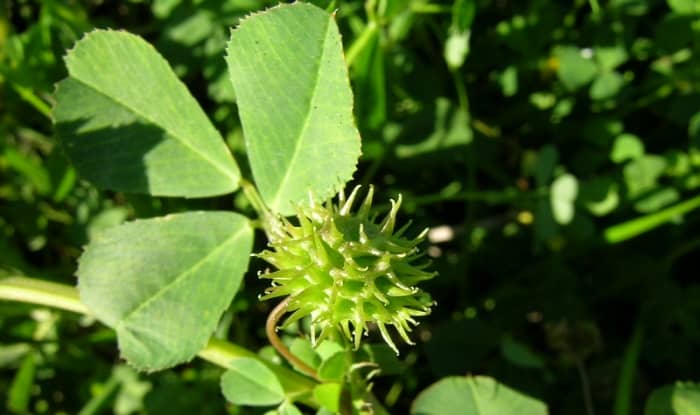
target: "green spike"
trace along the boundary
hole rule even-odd
[[[412,289],[411,288],[402,283],[402,282],[393,271],[390,271],[386,273],[386,275],[390,281],[391,282],[397,287],[402,289],[410,291]]]
[[[353,322],[354,328],[354,350],[358,350],[360,346],[365,327],[363,318],[357,312],[355,321]]]
[[[392,286],[387,290],[387,294],[390,296],[395,297],[401,297],[405,296],[414,295],[415,294],[417,289],[407,289],[396,286]]]
[[[381,228],[381,233],[386,236],[390,236],[393,232],[395,225],[396,217],[398,210],[401,205],[402,201],[402,196],[400,193],[396,201],[390,200],[392,206],[389,212],[385,218],[380,226]]]
[[[309,310],[305,308],[299,308],[293,312],[290,316],[286,318],[284,322],[280,327],[284,329],[288,327],[292,324],[300,320],[309,314]]]
[[[397,231],[392,235],[396,238],[400,238],[407,229],[412,225],[413,221],[412,219],[409,219],[406,224],[405,224]]]
[[[372,201],[374,193],[374,188],[371,184],[367,193],[357,213],[358,218],[362,220],[366,220],[371,209]]]
[[[394,325],[395,329],[396,329],[400,336],[407,344],[411,345],[415,345],[415,343],[411,340],[406,331],[406,329],[400,322],[396,323],[395,321]]]
[[[398,357],[399,353],[398,348],[397,348],[388,332],[384,323],[382,322],[377,322],[377,325],[382,336],[384,340],[387,344],[396,354]]]
[[[322,327],[320,335],[316,339],[312,339],[312,344],[314,347],[330,337],[330,334],[333,330],[330,325],[324,325],[326,326]]]
[[[361,186],[357,185],[353,190],[348,198],[344,203],[340,199],[338,204],[342,206],[339,211],[340,216],[346,216],[350,214],[355,199]]]
[[[359,241],[361,244],[365,244],[368,243],[369,239],[366,233],[364,228],[364,224],[360,223],[358,233],[359,237]]]
[[[312,256],[316,259],[315,263],[320,266],[326,266],[329,262],[328,254],[319,234],[315,233],[313,236],[315,256]]]
[[[417,244],[423,241],[428,234],[429,232],[429,228],[425,227],[418,236],[413,239],[413,241]]]
[[[383,304],[386,305],[390,303],[390,302],[375,286],[373,290],[372,291],[373,296]]]
[[[289,281],[299,276],[299,271],[292,269],[277,270],[279,271],[261,273],[258,278],[265,279],[271,279],[277,281]]]
[[[265,301],[273,298],[277,298],[283,296],[290,295],[291,291],[287,287],[283,288],[282,286],[277,286],[276,289],[270,291],[266,291],[266,294],[260,297],[260,301]]]
[[[351,339],[352,339],[352,336],[350,328],[350,321],[348,320],[343,320],[341,324],[342,331],[346,338]]]

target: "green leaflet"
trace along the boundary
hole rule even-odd
[[[575,46],[567,45],[569,46],[558,46],[554,51],[554,55],[558,61],[557,73],[560,80],[566,89],[570,91],[575,91],[592,81],[598,72],[598,68],[593,60],[583,56],[580,49]]]
[[[247,219],[240,215],[228,212],[189,212],[152,219],[138,220],[105,230],[88,247],[80,259],[78,274],[81,301],[103,322],[116,330],[122,355],[136,368],[151,370],[163,369],[189,360],[205,346],[219,319],[238,289],[251,252],[253,233]]]
[[[292,204],[306,200],[310,191],[322,201],[339,190],[353,175],[360,152],[360,137],[353,121],[351,92],[339,34],[333,16],[314,6],[302,2],[289,5],[281,5],[243,20],[238,28],[232,32],[228,48],[227,60],[236,95],[251,166],[256,184],[264,200],[273,211],[284,214],[293,214]]]
[[[334,383],[323,383],[315,387],[313,394],[315,398],[320,404],[324,408],[335,414],[339,413],[342,389],[342,385],[339,383]]]
[[[644,415],[696,415],[700,414],[700,385],[692,382],[677,382],[674,384],[655,389],[648,399],[645,406]]]
[[[242,358],[232,362],[230,367],[221,379],[221,388],[223,393],[227,400],[234,404],[241,405],[261,406],[274,405],[280,403],[285,397],[284,391],[279,381],[273,372],[261,362],[255,359],[249,358]]]
[[[53,113],[57,131],[63,142],[67,153],[82,176],[103,188],[162,196],[204,197],[228,193],[236,189],[240,178],[240,171],[218,132],[165,60],[146,42],[138,36],[124,32],[96,30],[85,36],[67,55],[65,59],[70,76],[58,84],[56,95],[56,106]]]
[[[411,411],[412,415],[495,415],[508,414],[531,415],[544,415],[548,413],[545,404],[498,383],[493,378],[482,376],[468,377],[458,377],[454,376],[444,378],[432,385],[421,393],[414,402]]]
[[[550,203],[554,220],[561,225],[569,224],[573,219],[575,212],[575,206],[574,204],[578,194],[578,181],[575,176],[567,173],[556,178],[553,182],[550,189]]]
[[[346,351],[341,351],[324,360],[320,365],[318,369],[318,375],[320,380],[327,381],[333,381],[342,382],[352,362],[351,358]]]

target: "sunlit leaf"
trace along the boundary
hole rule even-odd
[[[347,352],[343,351],[335,354],[322,362],[318,369],[319,378],[324,381],[336,381],[341,382],[343,379],[352,361]]]
[[[321,406],[327,409],[333,413],[339,413],[339,409],[342,389],[342,385],[338,383],[324,383],[315,387],[313,393],[314,396]]]
[[[555,179],[551,186],[550,193],[550,200],[554,219],[560,224],[564,225],[570,223],[573,218],[575,211],[574,203],[578,194],[578,182],[575,176],[569,174],[565,174]]]
[[[679,382],[673,385],[669,385],[655,390],[648,399],[645,406],[644,415],[700,415],[700,384],[689,382],[685,383]]]
[[[700,3],[696,0],[667,0],[669,7],[675,12],[682,15],[696,15],[700,14]]]
[[[610,155],[611,160],[617,163],[621,163],[630,159],[636,159],[644,155],[645,151],[643,142],[636,136],[632,134],[622,134],[615,139]]]
[[[157,53],[153,47],[138,36],[124,32],[96,30],[86,35],[65,57],[69,77],[58,84],[54,112],[57,130],[66,151],[81,176],[102,188],[162,196],[204,197],[228,193],[236,189],[240,178],[239,169],[225,145],[221,136],[165,60]]]
[[[482,376],[448,377],[437,382],[419,394],[412,406],[411,415],[497,415],[508,414],[531,415],[544,415],[548,414],[546,404],[520,393],[504,385],[498,383],[492,378]]]
[[[221,379],[221,388],[226,399],[230,402],[239,405],[262,406],[274,405],[280,403],[285,397],[284,391],[280,383],[275,374],[271,370],[258,360],[250,358],[242,358],[236,360],[231,363],[229,368],[224,374]]]
[[[658,179],[661,175],[666,167],[667,163],[663,157],[655,155],[646,155],[635,160],[625,165],[623,172],[624,177],[630,196],[635,197],[654,188]]]
[[[360,138],[353,121],[352,99],[340,36],[333,16],[314,6],[304,3],[295,3],[290,5],[281,5],[243,20],[232,33],[228,49],[227,61],[236,96],[254,179],[264,200],[272,210],[285,214],[293,213],[292,204],[306,201],[310,191],[319,199],[326,199],[338,191],[353,174],[360,152]]]
[[[253,233],[247,219],[235,213],[210,211],[181,213],[153,219],[138,220],[107,229],[91,242],[81,257],[78,270],[80,297],[94,315],[103,322],[116,330],[121,353],[131,365],[141,369],[154,370],[169,367],[189,360],[205,346],[215,328],[222,313],[228,306],[239,287],[251,250]]]
[[[602,100],[611,98],[618,94],[618,93],[624,85],[624,77],[619,73],[615,71],[606,71],[599,74],[595,79],[591,86],[589,93],[590,97],[595,100]]]
[[[574,91],[584,86],[593,80],[598,71],[597,65],[591,58],[586,56],[583,50],[573,46],[561,46],[555,50],[554,55],[558,61],[558,66],[557,73],[564,86],[570,91]]]

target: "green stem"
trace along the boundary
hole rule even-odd
[[[613,415],[629,415],[632,398],[637,362],[640,354],[643,335],[643,327],[638,322],[625,352],[623,363],[619,376],[613,411]]]
[[[45,116],[49,119],[52,119],[51,114],[51,109],[48,104],[47,104],[32,91],[31,89],[12,83],[13,88],[22,99],[36,109],[40,113]]]
[[[452,7],[448,5],[419,3],[415,3],[411,5],[411,11],[417,14],[434,14],[449,13],[452,11]]]
[[[80,302],[77,290],[73,287],[61,284],[24,277],[9,277],[0,279],[0,300],[7,300],[48,306],[81,314],[89,314],[88,309]],[[259,358],[255,353],[235,344],[212,338],[204,349],[198,353],[198,357],[227,369],[234,360],[242,358]],[[288,395],[303,397],[312,391],[316,383],[309,379],[289,369],[261,360],[276,373]],[[299,400],[312,407],[318,407],[317,403],[307,397]]]
[[[598,2],[598,0],[589,0],[589,4],[592,12],[594,16],[597,16],[600,12],[600,6]]]
[[[582,360],[577,358],[576,363],[577,370],[580,378],[583,397],[587,415],[595,415],[591,393],[590,384],[584,363]]]
[[[361,52],[368,45],[378,28],[377,24],[372,20],[367,23],[367,24],[362,32],[349,47],[345,55],[346,63],[349,68],[351,68],[354,62]]]
[[[86,405],[81,409],[78,415],[95,415],[100,413],[105,410],[108,402],[113,399],[120,385],[119,379],[113,374],[102,386],[98,393],[90,399]]]
[[[0,299],[30,303],[48,306],[81,314],[89,314],[88,309],[80,302],[78,293],[75,288],[61,284],[36,279],[21,277],[7,277],[0,280]]]
[[[466,91],[466,87],[462,78],[457,70],[453,70],[449,72],[451,72],[457,93],[459,106],[462,111],[467,115],[469,115],[469,103],[468,96]]]
[[[464,205],[464,228],[463,261],[464,273],[465,277],[458,280],[459,297],[460,301],[463,299],[467,290],[467,281],[469,280],[471,267],[471,237],[474,226],[476,207],[476,203],[470,203],[466,202]],[[475,147],[477,136],[473,135],[472,141],[467,144],[465,158],[466,172],[466,188],[467,192],[473,192],[477,191],[476,178]],[[466,117],[470,117],[470,110],[469,101],[465,84],[463,79],[458,70],[451,70],[451,73],[457,94],[460,110]]]
[[[271,214],[265,203],[263,201],[254,185],[245,179],[241,179],[240,184],[244,194],[260,218],[265,218]]]
[[[607,242],[611,244],[615,244],[637,236],[653,229],[675,218],[700,207],[700,194],[681,203],[671,206],[660,211],[639,217],[607,228],[604,232],[604,236]]]

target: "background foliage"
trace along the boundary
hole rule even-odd
[[[674,396],[698,399],[693,383],[652,391],[675,381],[698,381],[700,289],[694,273],[700,242],[697,189],[700,185],[700,36],[700,6],[693,0],[526,1],[494,0],[429,2],[414,0],[314,2],[337,11],[354,93],[357,124],[363,138],[363,154],[354,182],[377,185],[378,201],[404,194],[403,218],[412,218],[416,228],[431,226],[428,252],[441,276],[424,285],[439,304],[414,334],[420,344],[388,362],[374,389],[393,413],[405,413],[418,392],[446,375],[482,374],[547,403],[551,413],[580,413],[586,401],[598,412],[640,413],[650,395],[649,411],[673,405]],[[162,0],[153,2],[6,1],[0,12],[0,273],[10,275],[22,274],[74,285],[75,264],[83,246],[106,228],[128,220],[198,209],[251,210],[240,196],[193,200],[147,197],[129,193],[97,190],[77,176],[56,140],[50,116],[54,84],[68,75],[61,56],[87,31],[95,27],[124,28],[147,39],[168,60],[213,121],[248,177],[242,134],[224,57],[229,31],[246,14],[275,4],[266,1]],[[0,391],[8,391],[1,404],[9,413],[140,413],[244,413],[243,409],[226,406],[217,389],[220,370],[199,362],[154,375],[141,375],[118,361],[113,333],[91,320],[51,310],[4,302],[0,304]],[[254,275],[264,264],[254,260],[240,290],[216,333],[269,356],[262,328],[269,305],[256,301],[264,286]]]

